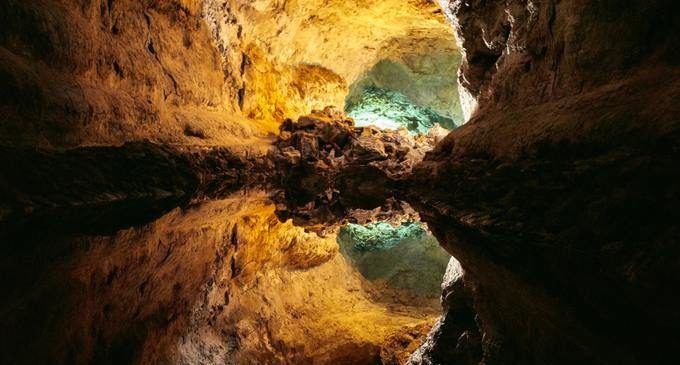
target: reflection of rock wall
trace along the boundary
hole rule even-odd
[[[239,364],[260,364],[264,363],[373,364],[377,358],[396,355],[403,361],[417,343],[432,320],[432,311],[401,305],[397,301],[379,302],[372,299],[380,296],[378,288],[368,282],[340,255],[334,234],[322,239],[288,223],[281,223],[274,217],[274,206],[251,199],[248,204],[243,204],[239,215],[243,216],[232,231],[237,243],[230,270],[217,276],[207,295],[207,302],[202,304],[204,310],[195,320],[198,327],[189,333],[190,341],[180,347],[184,361],[194,362],[195,356],[209,355],[201,348],[207,333],[222,337],[222,344],[214,348],[226,358]],[[410,341],[391,343],[389,338],[411,332],[414,337]],[[220,358],[215,356],[214,362],[219,362]]]
[[[0,331],[13,334],[0,343],[0,362],[20,364],[86,364],[93,363],[138,364],[185,362],[195,364],[232,363],[342,363],[373,364],[379,357],[405,359],[431,324],[435,313],[395,303],[387,304],[373,301],[377,290],[356,272],[338,252],[335,236],[321,238],[291,224],[279,222],[263,192],[236,193],[225,199],[172,210],[151,223],[110,233],[90,227],[81,227],[87,234],[74,230],[64,233],[41,226],[42,221],[10,232],[4,221],[0,235],[2,243],[0,283],[8,297],[0,302]]]
[[[445,364],[468,365],[478,365],[482,359],[481,339],[476,319],[471,288],[466,287],[464,272],[458,261],[452,257],[448,264],[441,287],[441,302],[443,309],[443,314],[435,324],[427,337],[418,350],[413,353],[409,360],[408,365],[432,365]]]

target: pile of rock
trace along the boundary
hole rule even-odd
[[[277,200],[281,218],[293,218],[296,223],[312,228],[328,229],[328,222],[365,221],[366,211],[381,212],[378,208],[403,210],[400,204],[392,199],[396,187],[411,173],[412,169],[434,146],[447,132],[441,128],[435,128],[427,135],[411,135],[406,129],[392,130],[380,130],[374,127],[355,127],[353,120],[344,116],[341,112],[329,107],[321,111],[313,111],[310,115],[299,118],[297,122],[288,119],[281,126],[281,133],[270,156],[277,168],[279,182],[285,191]],[[361,219],[353,219],[352,215],[362,215]]]

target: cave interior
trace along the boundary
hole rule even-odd
[[[238,364],[457,365],[680,364],[680,213],[680,12],[673,0],[622,1],[572,0],[144,0],[7,0],[0,4],[0,283],[0,364]]]

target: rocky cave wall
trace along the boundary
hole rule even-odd
[[[449,263],[442,299],[446,311],[410,362],[417,364],[615,364],[646,364],[676,358],[678,263],[678,129],[680,78],[675,3],[665,0],[640,2],[552,1],[439,1],[457,32],[463,58],[459,79],[467,123],[444,138],[356,128],[330,110],[283,123],[273,152],[264,160],[268,145],[255,137],[279,131],[279,118],[306,110],[310,104],[332,102],[381,57],[378,45],[409,33],[417,13],[418,27],[437,35],[447,24],[424,15],[438,13],[427,1],[377,2],[362,8],[353,2],[311,1],[202,2],[60,1],[10,2],[1,8],[0,55],[4,146],[56,147],[119,143],[145,138],[174,145],[166,148],[147,143],[67,151],[3,148],[0,218],[15,217],[28,234],[3,240],[3,286],[10,290],[2,312],[3,332],[15,334],[1,352],[16,362],[160,362],[258,358],[262,361],[309,361],[307,353],[331,363],[348,354],[369,361],[406,358],[430,320],[402,307],[398,316],[365,300],[373,290],[333,251],[338,248],[288,222],[322,233],[344,221],[412,213],[390,198],[406,199],[455,259]],[[252,171],[256,180],[277,182],[288,196],[274,206],[259,201],[203,202],[246,184]],[[346,334],[335,348],[291,325],[296,320],[321,316]],[[286,283],[309,281],[321,298],[350,298],[359,310],[355,318],[322,299],[311,306],[296,306],[303,296]],[[108,221],[135,201],[165,202],[134,224]],[[97,203],[87,211],[89,231],[81,232],[83,202],[121,202],[111,214]],[[195,144],[244,145],[258,154],[237,153]],[[352,273],[352,279],[324,288],[336,272]],[[238,312],[254,308],[266,315],[239,317]],[[369,337],[365,330],[377,322],[386,325]],[[325,335],[326,326],[309,325],[310,332]],[[50,226],[40,226],[53,215],[61,218]],[[59,206],[74,208],[64,217]],[[254,330],[268,335],[264,338],[250,336]],[[123,297],[130,306],[113,305]],[[340,321],[354,318],[361,326]],[[296,340],[309,335],[308,345]]]
[[[678,42],[678,18],[671,1],[619,2],[575,1],[439,1],[456,28],[463,58],[459,79],[466,113],[472,117],[466,125],[450,133],[415,169],[410,201],[447,250],[460,261],[455,280],[446,285],[444,301],[449,309],[419,354],[411,359],[413,364],[438,364],[454,358],[460,363],[509,364],[636,364],[661,363],[677,356],[671,349],[678,340],[677,296],[672,294],[680,281],[675,269],[680,261],[676,208],[679,201],[677,166],[680,110],[674,101],[680,96]]]
[[[331,105],[341,110],[350,85],[382,59],[401,59],[423,55],[433,51],[443,52],[456,49],[450,28],[437,5],[427,0],[398,1],[384,0],[375,2],[319,0],[289,1],[270,0],[253,2],[205,0],[204,15],[225,63],[241,64],[242,72],[239,100],[243,112],[248,118],[280,122],[287,117],[294,118]]]
[[[329,105],[342,108],[348,85],[381,58],[397,40],[426,36],[432,38],[450,37],[450,29],[437,6],[428,1],[408,1],[382,0],[368,5],[358,2],[309,0],[301,1],[259,1],[255,2],[206,0],[132,1],[128,0],[94,1],[41,0],[28,2],[11,0],[1,6],[0,19],[5,25],[0,32],[3,124],[1,136],[3,145],[34,145],[46,147],[70,147],[82,145],[108,145],[143,139],[172,144],[243,146],[259,146],[258,138],[275,132],[283,118],[300,116]],[[413,53],[422,51],[415,45],[411,46]]]
[[[89,144],[118,144],[125,141],[146,138],[159,142],[195,144],[208,137],[215,143],[232,144],[267,128],[238,120],[238,89],[234,87],[240,74],[238,64],[223,64],[201,15],[202,3],[197,1],[138,2],[134,1],[88,1],[82,2],[47,0],[43,1],[10,1],[2,5],[2,77],[3,145],[74,146]]]

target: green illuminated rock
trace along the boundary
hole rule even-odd
[[[370,281],[383,283],[388,287],[399,291],[405,295],[409,293],[417,297],[437,301],[441,292],[440,283],[450,256],[439,245],[435,237],[428,233],[419,222],[407,222],[398,227],[394,227],[388,223],[380,222],[364,226],[352,224],[347,225],[340,230],[337,240],[342,254],[349,259],[361,274]]]
[[[441,115],[429,108],[417,105],[401,92],[369,86],[364,89],[360,98],[354,102],[348,101],[346,107],[347,114],[353,118],[358,126],[374,125],[380,128],[396,129],[403,127],[414,133],[425,134],[438,122],[443,128],[450,129],[457,127],[452,119]]]
[[[377,222],[365,226],[354,224],[349,224],[341,229],[338,237],[350,243],[352,249],[358,251],[372,251],[383,250],[391,248],[402,242],[406,237],[418,238],[426,233],[421,224],[416,222],[407,222],[398,227],[395,227],[388,223],[382,222]]]
[[[461,125],[464,120],[458,92],[457,72],[461,59],[459,53],[442,45],[441,52],[417,54],[403,54],[399,57],[380,60],[360,78],[351,85],[349,93],[345,101],[345,110],[349,116],[353,117],[359,126],[372,124],[378,127],[394,129],[404,126],[413,133],[425,133],[436,123],[447,129],[452,129],[457,125]]]

